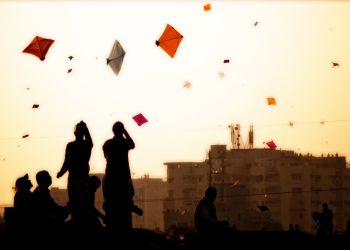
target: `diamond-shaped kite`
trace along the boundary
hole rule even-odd
[[[36,36],[32,41],[23,51],[23,53],[28,53],[38,57],[41,61],[45,60],[45,57],[48,51],[52,44],[53,44],[54,40],[50,39],[43,38],[38,36]]]
[[[191,86],[191,82],[187,81],[185,81],[183,85],[184,88],[190,88]]]
[[[119,42],[118,40],[115,41],[109,56],[107,59],[107,65],[109,65],[115,74],[118,75],[121,69],[122,63],[123,65],[123,60],[126,53]]]
[[[139,114],[134,116],[135,117],[132,117],[138,125],[139,126],[140,126],[145,123],[149,121],[140,113]]]
[[[173,58],[177,50],[177,49],[183,38],[183,36],[170,25],[168,23],[163,33],[159,39],[157,40],[156,41],[156,45],[161,47],[171,58]]]
[[[39,104],[33,104],[32,108],[34,109],[39,108]]]
[[[266,142],[266,144],[269,148],[274,150],[275,148],[276,150],[277,145],[275,144],[273,140],[272,140],[268,142]]]
[[[204,11],[208,11],[211,10],[211,6],[210,3],[207,4],[203,6]]]
[[[276,105],[276,101],[274,97],[267,97],[267,104],[270,105]]]

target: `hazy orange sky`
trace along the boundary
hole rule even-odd
[[[11,189],[17,177],[28,173],[34,185],[36,172],[45,168],[53,177],[53,186],[65,187],[67,174],[58,181],[55,177],[62,164],[66,144],[73,139],[73,126],[82,119],[86,122],[93,138],[94,145],[90,162],[92,172],[103,172],[105,167],[102,149],[103,142],[112,137],[111,127],[115,121],[122,120],[137,146],[129,155],[131,168],[135,178],[147,173],[152,177],[165,177],[166,169],[162,163],[172,161],[203,161],[211,144],[230,144],[229,123],[241,123],[242,137],[246,141],[249,124],[255,124],[255,147],[264,147],[263,141],[274,139],[278,148],[316,155],[331,153],[350,157],[349,97],[350,83],[350,1],[211,1],[212,10],[205,12],[202,7],[210,1],[168,1],[0,1],[0,77],[0,204],[11,204],[15,193]],[[171,58],[155,44],[165,27],[168,23],[184,36],[175,57]],[[55,40],[44,61],[22,51],[36,35]],[[120,73],[117,77],[105,62],[116,39],[120,42],[126,53]],[[142,112],[150,122],[138,127],[131,117]],[[277,106],[268,106],[265,99],[273,95],[277,101]],[[192,82],[190,88],[183,88],[184,81]],[[32,104],[40,104],[39,109],[32,109]],[[338,62],[340,67],[332,67],[332,62]],[[29,138],[21,139],[23,134],[29,134]],[[74,55],[73,61],[67,58]],[[294,127],[288,125],[292,120]],[[229,63],[222,62],[229,58]]]

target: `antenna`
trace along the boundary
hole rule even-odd
[[[230,128],[231,139],[232,149],[239,149],[241,144],[240,135],[240,124],[231,124],[227,127]]]

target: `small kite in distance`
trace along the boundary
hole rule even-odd
[[[22,136],[22,138],[26,138],[29,137],[29,134],[26,134]]]
[[[270,210],[269,209],[267,206],[263,205],[259,206],[256,207],[262,212]]]
[[[276,149],[277,145],[275,144],[273,140],[272,140],[268,142],[266,142],[266,144],[269,148],[273,150]]]
[[[289,126],[293,127],[294,123],[290,121],[289,124]]]
[[[43,38],[38,36],[36,36],[32,41],[23,51],[23,53],[28,53],[38,57],[41,61],[44,61],[47,53],[52,44],[53,44],[54,40],[50,39]]]
[[[70,69],[68,69],[67,73],[71,73],[72,71],[71,67]]]
[[[183,85],[184,88],[190,88],[191,86],[191,82],[187,81],[185,81]]]
[[[267,97],[267,104],[270,105],[276,105],[276,101],[274,97]]]
[[[139,114],[134,116],[135,117],[132,117],[138,125],[139,126],[140,126],[145,123],[149,121],[140,113]]]
[[[124,59],[126,53],[123,48],[119,42],[120,41],[115,40],[115,41],[109,56],[106,60],[107,60],[107,65],[109,65],[115,74],[118,75],[121,69],[123,63],[123,59]]]
[[[332,62],[332,66],[333,68],[339,66],[339,63],[335,62]]]
[[[183,37],[178,31],[174,29],[171,25],[167,24],[166,27],[161,36],[157,41],[156,39],[156,45],[159,46],[172,58],[174,57],[178,47],[180,44],[183,38]]]
[[[39,104],[33,104],[32,109],[36,109],[39,108]]]
[[[71,60],[75,57],[72,56],[69,56],[68,59]]]
[[[208,11],[211,10],[211,6],[210,3],[207,4],[203,6],[204,11]]]
[[[222,78],[225,76],[225,72],[223,71],[219,71],[221,72],[218,72],[219,77]]]
[[[229,63],[231,61],[229,59],[225,59],[224,62],[225,63]]]
[[[259,23],[257,20],[254,24],[255,28]]]

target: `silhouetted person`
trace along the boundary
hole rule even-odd
[[[329,235],[333,233],[333,212],[328,208],[328,204],[327,203],[323,203],[322,206],[322,211],[321,213],[315,212],[314,213],[316,216],[316,220],[314,216],[314,219],[317,221],[315,228],[317,228],[316,235],[320,237],[323,237]]]
[[[50,175],[47,171],[43,170],[44,171],[39,171],[36,175],[36,180],[38,185],[33,193],[33,198],[35,210],[35,217],[37,221],[36,225],[43,229],[49,227],[51,228],[56,227],[63,227],[64,223],[68,216],[68,208],[58,205],[51,196],[49,187],[50,187],[52,183],[52,179]]]
[[[130,172],[128,156],[129,150],[134,149],[135,145],[133,140],[125,129],[123,123],[118,121],[114,124],[112,129],[114,134],[113,138],[106,141],[103,146],[103,150],[107,163],[104,179],[103,192],[105,201],[104,206],[106,217],[106,223],[108,228],[117,229],[128,230],[132,228],[132,216],[131,214],[133,206],[133,202],[134,190]]]
[[[32,218],[34,209],[33,208],[33,198],[32,193],[30,190],[33,186],[29,178],[27,173],[24,176],[17,179],[15,184],[16,192],[14,199],[14,208],[15,212],[14,217],[15,215],[14,221],[15,225],[14,225],[17,229],[24,230],[31,229],[33,221]]]
[[[294,229],[293,224],[289,224],[288,232],[294,232]]]
[[[89,196],[88,192],[89,182],[89,162],[93,145],[93,143],[88,129],[85,123],[81,120],[75,127],[74,133],[76,138],[75,141],[70,142],[67,144],[64,163],[57,175],[57,179],[64,175],[67,171],[69,172],[68,181],[68,189],[69,203],[72,214],[72,222],[81,225],[86,225],[92,222],[92,212],[88,202]]]
[[[216,210],[214,203],[217,195],[217,190],[213,187],[208,187],[205,193],[205,197],[201,199],[198,203],[195,208],[194,215],[194,222],[196,230],[201,233],[210,234],[216,234],[230,230],[229,226],[227,221],[220,221],[217,219]]]
[[[91,206],[93,215],[93,219],[94,225],[96,229],[100,229],[102,228],[102,224],[100,220],[101,219],[104,223],[105,221],[105,215],[100,212],[95,206],[95,194],[97,190],[101,185],[101,181],[100,180],[97,176],[94,175],[89,177],[89,205]]]

